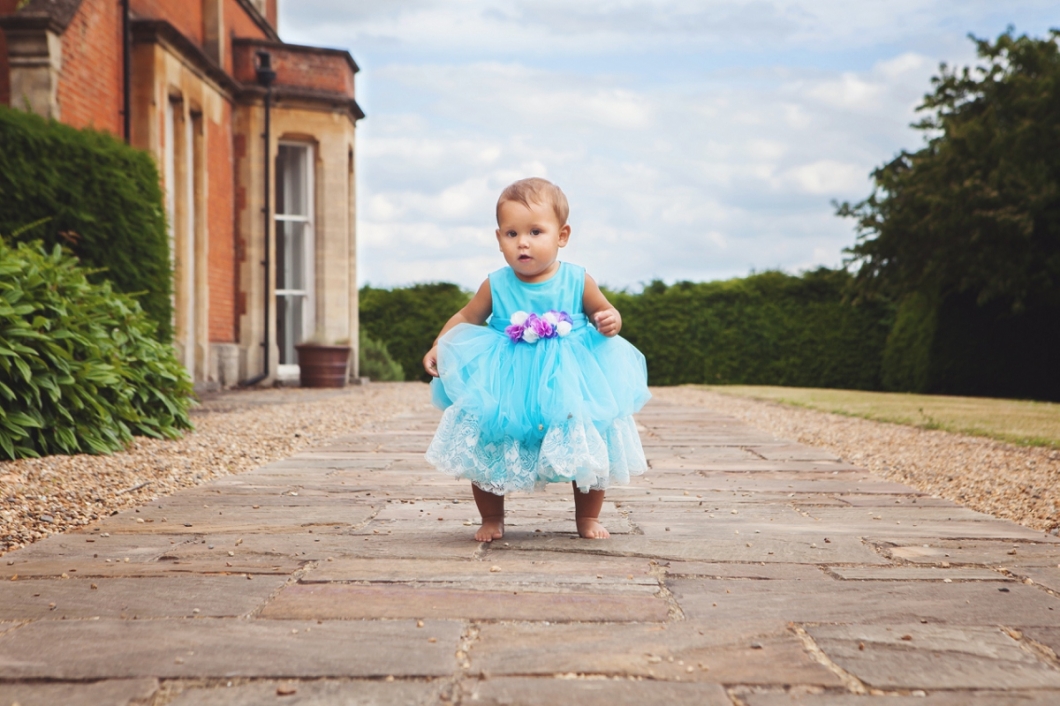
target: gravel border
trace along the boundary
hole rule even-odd
[[[786,439],[829,450],[846,460],[884,477],[932,495],[945,498],[981,512],[1014,521],[1025,526],[1058,534],[1060,526],[1060,450],[1043,447],[1023,447],[987,438],[881,422],[709,391],[691,386],[652,389],[659,401],[702,406],[734,417]]]
[[[202,484],[219,476],[247,471],[400,413],[430,405],[427,387],[421,384],[372,383],[367,386],[327,390],[284,388],[231,391],[208,395],[191,411],[195,430],[174,441],[137,437],[127,450],[111,455],[50,456],[43,458],[0,462],[0,555],[44,537],[83,526],[120,509],[137,506],[184,488]]]

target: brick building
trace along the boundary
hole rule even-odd
[[[354,95],[355,62],[348,52],[282,43],[277,32],[277,0],[0,0],[0,101],[79,127],[90,126],[119,135],[155,157],[163,180],[174,270],[174,341],[179,355],[199,387],[298,376],[294,344],[314,335],[328,342],[349,340],[354,347],[353,371],[356,375],[358,318],[356,275],[355,128],[362,114]]]

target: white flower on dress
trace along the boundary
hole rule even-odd
[[[542,318],[554,327],[559,323],[559,318],[557,312],[553,311],[549,311],[542,315],[541,319]]]
[[[565,321],[560,321],[555,324],[556,332],[559,337],[564,337],[568,335],[572,330],[572,326],[571,322]]]
[[[522,333],[522,338],[525,342],[530,343],[535,343],[539,338],[539,334],[530,328],[525,328]]]
[[[511,324],[517,326],[521,326],[525,323],[529,316],[529,313],[522,311],[517,311],[511,316],[510,320]]]

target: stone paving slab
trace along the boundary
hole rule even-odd
[[[1038,534],[1035,542],[1016,542],[1000,540],[966,539],[956,540],[925,536],[921,542],[911,542],[878,535],[878,543],[894,545],[885,549],[886,553],[901,560],[921,564],[970,564],[996,566],[1020,565],[1025,566],[1060,566],[1060,544],[1053,542],[1042,542],[1042,535]]]
[[[307,681],[282,681],[268,680],[223,687],[188,688],[170,702],[168,706],[259,706],[273,703],[288,706],[411,706],[438,704],[445,687],[437,681]]]
[[[54,580],[25,580],[0,582],[0,620],[104,618],[217,617],[248,615],[263,604],[268,597],[284,585],[288,577],[204,576],[185,575],[162,578],[113,578]]]
[[[1060,655],[1060,628],[1054,627],[1037,627],[1029,627],[1022,630],[1023,635],[1040,643],[1051,650],[1056,655]]]
[[[90,683],[0,683],[0,705],[16,704],[23,706],[128,706],[145,703],[158,691],[159,681],[153,678],[107,680]]]
[[[721,685],[706,683],[677,683],[649,680],[634,680],[627,678],[605,679],[562,679],[506,677],[477,681],[468,687],[467,701],[482,706],[555,706],[559,704],[576,704],[580,706],[647,706],[651,704],[667,704],[673,706],[731,706],[731,702]]]
[[[825,625],[806,628],[820,649],[837,664],[869,686],[890,689],[994,689],[1005,688],[1026,689],[1043,688],[1060,689],[1060,672],[1036,658],[1000,629],[985,627],[952,627],[917,624],[876,626],[862,625],[836,626]]]
[[[828,693],[815,694],[811,693],[752,693],[740,695],[742,702],[748,706],[1055,706],[1060,703],[1060,691],[1048,690],[971,691],[967,690],[941,691],[929,693],[920,690],[916,695],[887,694],[878,696]]]
[[[343,558],[321,563],[301,576],[301,583],[336,582],[390,582],[445,583],[472,582],[477,584],[539,582],[546,576],[548,583],[567,584],[598,584],[604,581],[624,584],[658,586],[658,579],[652,576],[653,565],[646,559],[601,557],[577,557],[574,561],[562,554],[544,553],[534,556],[522,556],[522,552],[509,555],[492,554],[489,561],[481,559],[455,560],[432,560]]]
[[[1054,567],[1026,566],[1020,564],[1016,564],[1007,568],[1010,572],[1023,578],[1029,579],[1034,583],[1044,587],[1060,595],[1060,566]]]
[[[829,572],[840,579],[856,581],[989,581],[1012,582],[1012,578],[993,570],[970,568],[951,568],[947,569],[928,567],[895,566],[893,567],[830,567]]]
[[[464,625],[454,621],[428,621],[421,629],[412,621],[248,621],[184,620],[101,620],[97,621],[36,621],[0,635],[0,679],[88,680],[153,676],[160,678],[221,678],[244,677],[289,678],[406,676],[411,677],[447,676],[453,672],[453,657]]]
[[[518,540],[510,537],[509,546],[498,546],[493,550],[517,550],[570,552],[616,556],[656,558],[666,560],[720,562],[769,562],[815,564],[844,563],[887,564],[888,562],[855,538],[838,538],[830,544],[823,543],[823,536],[808,537],[755,539],[755,534],[730,537],[701,537],[690,540],[652,538],[641,536],[613,537],[606,543],[586,543],[573,538],[529,537]]]
[[[200,560],[182,560],[165,556],[153,562],[107,562],[102,559],[47,559],[23,561],[10,567],[8,576],[17,575],[21,579],[62,578],[65,573],[67,578],[127,578],[202,575],[241,575],[248,574],[289,576],[303,566],[306,562],[284,557],[261,555],[243,555],[239,557],[229,557],[226,552],[210,552],[217,557]]]
[[[663,621],[668,618],[669,606],[656,593],[655,587],[629,587],[636,592],[585,591],[567,590],[549,583],[550,590],[534,590],[524,585],[514,586],[509,590],[398,586],[374,586],[335,584],[288,585],[262,612],[262,617],[277,620],[322,618],[327,619],[410,619],[429,618],[483,620],[525,620],[622,622],[633,621]]]
[[[546,675],[566,673],[637,676],[651,679],[724,683],[773,684],[803,683],[824,686],[839,686],[839,678],[808,655],[796,637],[783,631],[767,635],[718,634],[706,623],[669,626],[619,625],[595,626],[583,624],[563,625],[483,625],[478,639],[471,651],[472,671],[480,669],[491,675]]]
[[[489,545],[472,541],[477,516],[468,484],[430,470],[422,456],[440,414],[426,407],[239,476],[229,476],[110,517],[83,531],[51,537],[0,559],[0,706],[10,686],[77,704],[116,688],[115,703],[167,704],[334,703],[699,704],[905,704],[1059,703],[1060,685],[1060,541],[887,481],[825,452],[771,436],[711,411],[653,402],[638,416],[652,470],[629,486],[610,490],[602,518],[614,535],[603,542],[576,538],[570,485],[555,484],[538,494],[512,494],[505,537]],[[119,690],[132,684],[156,691],[133,698]],[[860,684],[889,696],[857,694]]]
[[[1036,588],[1016,583],[1000,587],[994,582],[877,581],[871,582],[836,581],[823,577],[817,580],[775,581],[706,580],[681,578],[668,581],[667,585],[688,617],[721,625],[762,622],[766,624],[837,622],[887,624],[926,621],[954,625],[1060,626],[1060,599]]]
[[[22,549],[0,557],[0,564],[7,572],[16,573],[21,565],[40,560],[84,560],[88,558],[114,561],[151,562],[180,546],[196,541],[196,537],[182,534],[166,535],[124,535],[106,536],[97,531],[89,531],[50,536]]]
[[[170,520],[168,516],[174,513],[168,508],[147,508],[136,514],[125,512],[106,520],[100,525],[104,530],[115,534],[133,532],[140,534],[156,532],[165,534],[244,533],[286,533],[314,526],[341,528],[364,524],[374,514],[370,508],[352,507],[348,503],[332,502],[294,508],[264,506],[258,509],[244,508],[187,507],[179,509],[180,515],[179,521]]]

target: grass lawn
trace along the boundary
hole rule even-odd
[[[1017,400],[824,389],[734,385],[730,386],[705,386],[710,390],[724,394],[772,401],[850,416],[994,438],[1016,444],[1060,448],[1060,404]]]

